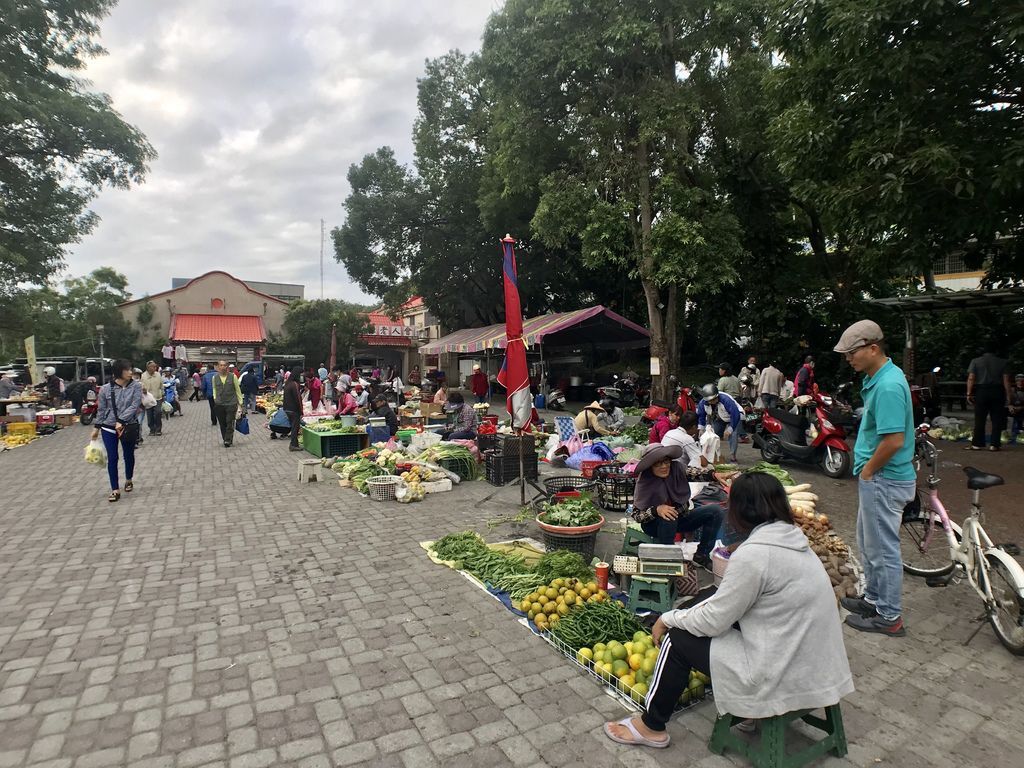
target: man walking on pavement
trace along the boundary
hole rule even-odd
[[[227,362],[222,360],[217,363],[217,370],[211,382],[212,386],[214,407],[225,449],[232,446],[236,419],[240,414],[242,402],[242,396],[237,378],[229,371]]]
[[[841,605],[851,612],[844,622],[853,629],[897,637],[906,635],[902,615],[903,567],[900,544],[900,531],[903,509],[916,495],[916,472],[913,462],[915,432],[910,391],[904,373],[885,353],[882,329],[871,320],[860,320],[846,329],[833,350],[844,356],[854,370],[864,375],[862,394],[864,411],[854,450],[854,474],[858,476],[859,503],[856,535],[865,573],[866,589],[862,598],[841,598]]]
[[[249,412],[256,413],[256,399],[259,389],[259,383],[255,371],[251,368],[247,368],[238,380],[243,399],[243,410],[247,413]]]
[[[141,376],[140,380],[143,391],[152,395],[156,402],[154,406],[146,409],[146,414],[149,432],[150,436],[160,436],[162,432],[162,415],[161,404],[164,399],[164,383],[158,365],[153,361],[148,361],[146,370]]]
[[[217,426],[217,422],[212,383],[216,373],[215,368],[208,367],[203,375],[202,384],[203,393],[209,404],[211,425]]]
[[[992,352],[985,352],[971,361],[969,365],[967,384],[967,402],[974,406],[975,420],[972,443],[966,450],[982,450],[985,446],[985,430],[987,421],[991,418],[991,437],[989,443],[989,451],[1000,451],[1002,433],[1006,426],[1007,408],[1013,397],[1013,387],[1007,369],[1007,361]]]

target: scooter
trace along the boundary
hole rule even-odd
[[[783,460],[792,460],[812,464],[819,464],[826,475],[835,478],[841,478],[849,474],[852,466],[852,453],[846,442],[846,432],[842,426],[833,423],[823,397],[816,392],[813,396],[812,404],[806,407],[814,409],[814,420],[809,419],[804,412],[797,414],[778,408],[766,409],[754,434],[754,445],[759,448],[763,459],[772,463],[778,463]]]
[[[98,411],[98,393],[96,389],[92,388],[85,393],[85,398],[81,407],[79,420],[82,425],[88,425],[92,423]]]
[[[564,410],[566,403],[566,399],[562,391],[557,388],[555,388],[549,391],[546,401],[546,408],[552,410]]]

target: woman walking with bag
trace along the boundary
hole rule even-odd
[[[118,466],[118,444],[123,449],[126,481],[124,488],[125,493],[133,491],[133,480],[136,444],[140,435],[140,425],[138,415],[141,408],[142,385],[133,379],[131,363],[123,359],[115,361],[112,370],[113,380],[101,387],[98,400],[98,411],[92,435],[93,440],[101,436],[107,455],[107,466],[111,489],[107,502],[117,502],[121,497]]]

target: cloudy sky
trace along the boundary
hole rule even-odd
[[[502,0],[159,0],[122,0],[102,25],[101,42],[109,54],[90,63],[86,76],[112,97],[116,109],[145,133],[159,153],[144,184],[129,190],[105,190],[92,206],[102,219],[93,234],[73,248],[66,271],[75,276],[107,264],[127,273],[134,296],[169,289],[171,277],[192,277],[212,269],[223,269],[243,279],[303,283],[307,298],[319,298],[320,218],[328,230],[342,222],[348,167],[381,145],[392,145],[401,161],[411,161],[411,129],[416,110],[416,82],[426,60],[454,49],[477,50],[486,18]],[[325,260],[325,296],[368,301],[332,257],[328,237]]]

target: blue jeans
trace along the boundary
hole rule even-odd
[[[656,539],[658,544],[670,544],[674,542],[676,533],[684,533],[700,529],[699,544],[696,554],[708,556],[713,548],[723,517],[721,505],[709,504],[694,509],[680,516],[674,521],[665,520],[660,517],[642,524],[643,531]]]
[[[766,393],[762,393],[760,396],[764,408],[774,408],[779,400],[779,396]]]
[[[739,438],[742,432],[742,422],[740,422],[733,430],[728,439],[728,443],[730,450],[730,458],[735,459],[738,447]],[[728,423],[717,418],[712,421],[712,426],[715,433],[720,438],[724,438],[725,432],[729,425]]]
[[[116,433],[105,428],[101,428],[100,433],[107,455],[107,468],[112,491],[119,490],[118,461],[118,443],[123,448],[126,480],[133,480],[135,457],[135,444],[118,438]]]
[[[477,404],[480,404],[489,402],[489,400],[488,396],[484,395],[476,395]]]
[[[859,502],[856,535],[866,579],[865,600],[873,604],[883,619],[891,620],[901,616],[903,569],[899,538],[904,506],[913,499],[916,492],[916,480],[898,481],[876,476],[868,481],[858,478]]]

